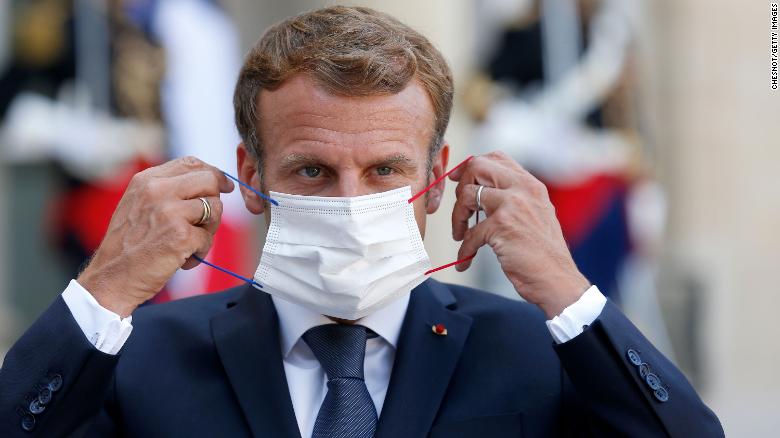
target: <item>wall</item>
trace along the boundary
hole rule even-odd
[[[778,433],[780,405],[780,378],[777,371],[780,355],[776,317],[780,302],[778,271],[780,244],[780,126],[780,92],[769,90],[769,1],[742,1],[666,0],[649,2],[648,17],[653,54],[651,75],[656,83],[651,90],[656,122],[654,132],[660,154],[661,173],[670,196],[670,225],[667,256],[669,264],[680,263],[696,275],[703,284],[702,313],[705,319],[700,339],[703,343],[704,396],[722,419],[728,436],[770,436]]]

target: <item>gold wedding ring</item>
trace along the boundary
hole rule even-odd
[[[207,199],[200,197],[201,198],[197,198],[202,202],[203,206],[203,213],[201,218],[196,225],[202,225],[208,222],[211,216],[211,207]]]

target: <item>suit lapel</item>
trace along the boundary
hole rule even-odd
[[[300,436],[288,388],[282,360],[277,315],[269,296],[248,286],[246,291],[236,303],[225,311],[213,317],[211,321],[211,332],[219,355],[227,375],[254,436]]]
[[[416,437],[426,436],[435,418],[459,358],[472,323],[472,318],[449,309],[455,305],[455,299],[444,285],[431,279],[423,283],[412,291],[409,305],[399,339],[390,382],[378,425],[376,438],[405,436]],[[446,336],[434,334],[430,325],[442,323],[448,331]]]

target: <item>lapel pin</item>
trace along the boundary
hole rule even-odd
[[[433,333],[442,336],[446,336],[448,332],[446,328],[443,324],[439,323],[438,324],[432,325],[431,328]]]

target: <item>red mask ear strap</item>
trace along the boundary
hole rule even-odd
[[[475,254],[472,255],[464,258],[435,268],[433,268],[425,272],[424,275],[428,275],[438,271],[463,263],[472,259],[477,255]]]
[[[409,199],[407,203],[412,203],[427,192],[433,187],[457,169],[472,159],[474,157],[469,155],[466,159],[442,175],[435,179],[432,183]],[[433,273],[456,265],[470,260],[474,258],[476,254],[464,258],[432,269],[425,272],[424,275],[428,275]]]
[[[442,180],[445,178],[458,168],[466,163],[474,157],[470,156],[463,161],[439,177],[435,179],[432,183],[409,199],[408,204],[413,202],[423,195]]]

